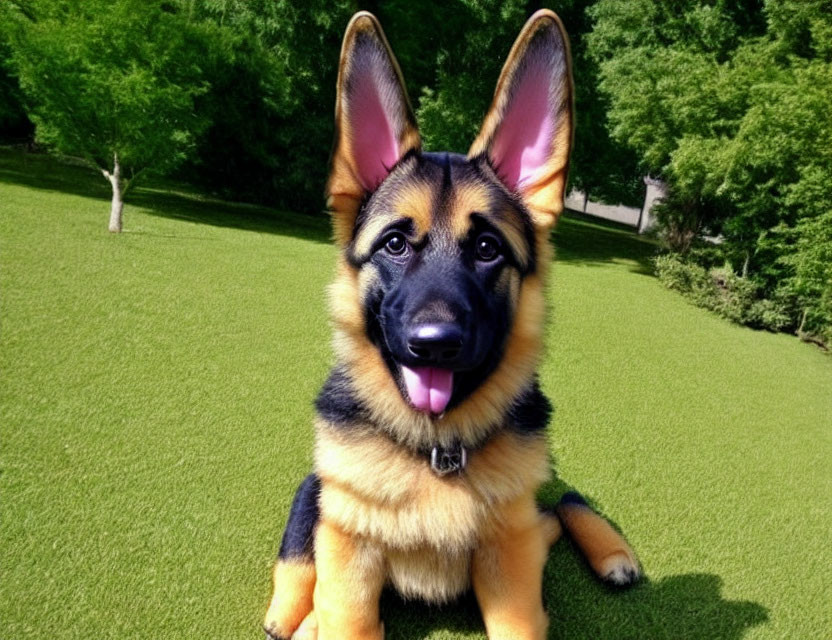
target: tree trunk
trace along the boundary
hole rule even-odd
[[[111,210],[109,224],[109,231],[115,233],[120,233],[122,230],[122,222],[123,202],[119,187],[113,184],[113,195],[111,205]]]
[[[123,186],[121,180],[121,168],[117,154],[114,154],[114,164],[112,173],[102,169],[102,172],[111,184],[112,188],[112,193],[111,210],[109,222],[109,231],[115,233],[120,233],[122,229],[123,195]]]

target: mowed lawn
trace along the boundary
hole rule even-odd
[[[93,173],[46,159],[0,150],[0,638],[257,638],[270,587],[270,569],[295,488],[311,465],[313,399],[332,361],[324,293],[336,258],[325,219],[209,200],[177,190],[139,188],[125,209],[125,234],[107,234],[107,183]],[[654,247],[625,230],[567,215],[555,235],[558,251],[550,291],[550,323],[541,383],[557,407],[550,433],[557,478],[542,494],[548,501],[567,488],[579,489],[627,535],[640,557],[648,578],[636,588],[619,594],[596,583],[566,540],[553,547],[544,581],[553,638],[831,638],[832,629],[832,357],[794,338],[735,327],[664,289],[648,270]],[[485,638],[473,602],[437,609],[384,598],[387,638]]]

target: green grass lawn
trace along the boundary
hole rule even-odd
[[[139,189],[125,209],[125,234],[107,234],[108,184],[87,170],[0,150],[0,554],[0,638],[257,638],[269,594],[269,573],[295,487],[310,467],[312,402],[331,362],[324,292],[335,258],[324,219],[219,202],[167,189]],[[567,487],[579,489],[627,535],[642,560],[648,579],[628,592],[614,593],[596,583],[565,540],[554,546],[544,580],[553,638],[832,638],[832,358],[790,336],[762,333],[734,326],[689,304],[651,277],[648,260],[655,248],[625,230],[574,216],[562,219],[555,238],[559,250],[550,290],[551,318],[541,382],[557,407],[550,434],[558,480],[544,492],[549,499]],[[439,610],[384,599],[387,638],[484,638],[472,602]]]

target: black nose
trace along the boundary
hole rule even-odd
[[[460,354],[463,343],[463,333],[461,327],[453,323],[427,323],[414,325],[409,328],[407,340],[408,351],[414,356],[430,364],[446,364],[453,360]]]

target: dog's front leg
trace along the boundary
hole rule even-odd
[[[314,592],[314,609],[318,624],[318,640],[381,640],[384,634],[379,615],[379,601],[384,582],[384,565],[381,549],[366,541],[358,539],[324,519],[320,523],[316,532],[315,549],[317,580]]]
[[[472,570],[472,582],[485,624],[489,640],[544,640],[549,622],[542,605],[542,579],[550,538],[543,516],[538,511],[532,495],[508,505],[504,510],[499,527],[482,541],[474,554]]]

